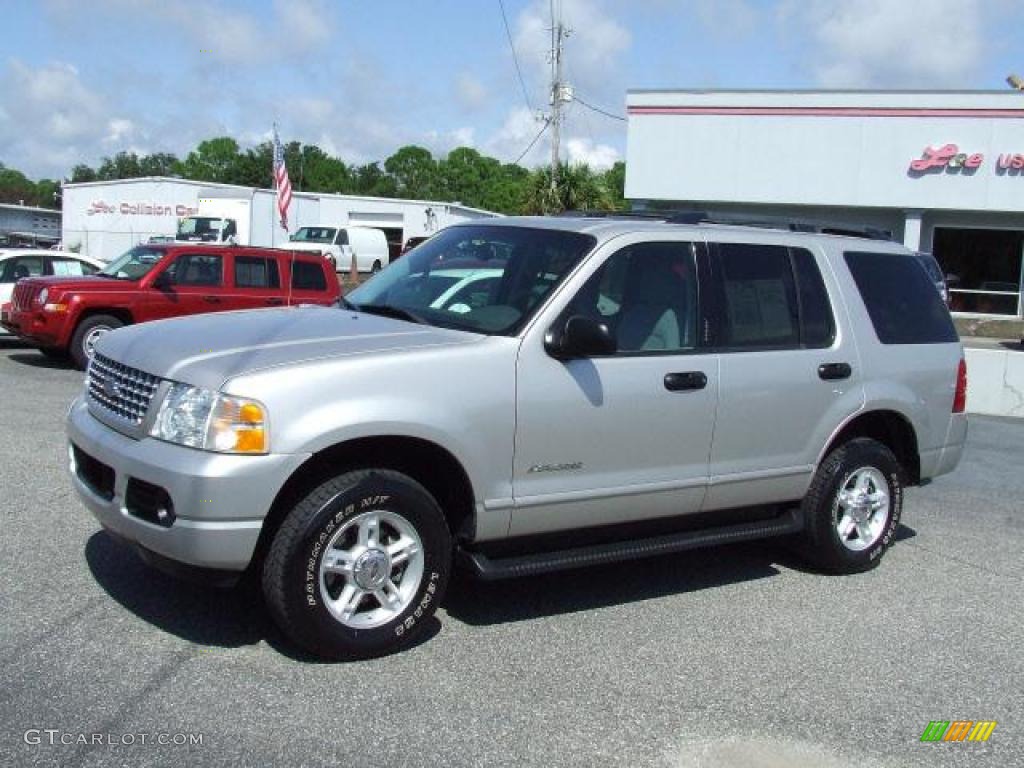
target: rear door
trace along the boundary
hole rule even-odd
[[[704,508],[710,510],[797,499],[805,495],[819,451],[835,428],[861,407],[864,398],[858,353],[850,333],[840,333],[836,319],[843,306],[829,300],[838,293],[822,253],[782,242],[757,243],[738,236],[736,241],[719,240],[711,244],[712,324],[716,348],[721,354],[719,408],[711,452],[709,486]]]
[[[281,287],[281,277],[277,257],[235,253],[230,256],[233,287],[231,294],[232,309],[249,309],[284,305],[285,301]]]

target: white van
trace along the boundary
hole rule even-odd
[[[359,272],[377,272],[390,261],[388,245],[384,232],[379,229],[355,226],[341,227],[307,226],[300,228],[290,237],[289,249],[320,252],[334,264],[337,272],[346,273],[350,271],[353,255]]]

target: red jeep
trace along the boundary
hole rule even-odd
[[[9,310],[6,304],[0,322],[6,329],[38,347],[45,354],[56,357],[69,354],[78,367],[85,367],[98,336],[123,325],[203,312],[248,309],[306,303],[329,305],[339,299],[340,289],[335,270],[319,255],[264,248],[169,243],[136,246],[93,276],[72,278],[46,277],[23,279],[16,284]]]

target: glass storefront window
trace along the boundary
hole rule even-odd
[[[1020,312],[1021,270],[1024,253],[1024,231],[974,228],[940,228],[935,229],[933,241],[933,254],[947,274],[951,311],[973,313],[1017,316]]]

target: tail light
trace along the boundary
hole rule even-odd
[[[960,413],[964,412],[966,407],[967,387],[967,368],[965,359],[961,358],[958,369],[956,385],[956,389],[953,402],[952,413]]]

